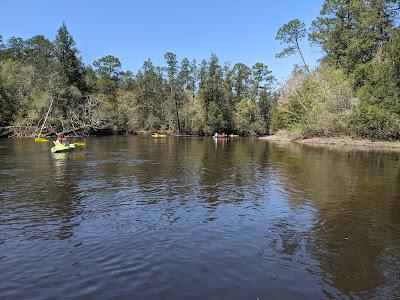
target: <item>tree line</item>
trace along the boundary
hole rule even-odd
[[[132,134],[158,131],[176,134],[191,134],[208,135],[217,132],[237,133],[243,135],[273,133],[281,129],[299,132],[304,137],[346,135],[373,139],[400,140],[400,57],[399,0],[325,0],[318,17],[314,20],[309,28],[299,19],[291,20],[277,31],[276,39],[283,45],[282,51],[277,54],[278,58],[296,54],[300,59],[289,78],[277,89],[276,81],[267,65],[260,62],[250,67],[240,63],[221,63],[215,54],[199,62],[185,58],[179,61],[174,53],[169,52],[164,55],[165,62],[164,66],[157,66],[148,58],[136,73],[123,70],[121,63],[117,57],[109,55],[94,61],[91,65],[84,65],[74,41],[65,24],[60,27],[53,42],[40,35],[25,40],[13,36],[5,42],[0,38],[0,136],[30,136],[38,134],[39,128],[44,127],[43,134]],[[305,39],[323,51],[323,56],[317,68],[310,69],[302,49]],[[44,125],[46,111],[51,112]]]
[[[238,133],[242,135],[257,134],[264,134],[268,132],[270,106],[276,94],[274,87],[276,82],[266,64],[258,63],[251,67],[241,63],[232,65],[226,62],[221,64],[215,54],[199,62],[185,58],[179,61],[174,53],[169,52],[164,55],[165,66],[156,66],[150,59],[146,60],[136,74],[131,71],[123,71],[121,63],[117,57],[109,55],[96,60],[90,65],[85,65],[79,55],[79,51],[65,24],[58,29],[55,40],[51,41],[42,35],[38,35],[26,40],[12,36],[5,44],[0,37],[0,134],[8,136],[28,136],[37,135],[45,120],[46,112],[51,109],[42,134],[49,135],[61,133],[68,134],[132,134],[158,131],[176,134],[212,134],[216,132]]]
[[[400,140],[400,35],[399,22],[400,0],[325,0],[319,15],[311,24],[311,28],[307,29],[305,24],[296,18],[280,28],[277,37],[285,47],[278,57],[282,57],[296,53],[302,58],[300,67],[296,67],[290,77],[281,89],[279,99],[271,110],[271,130],[275,131],[282,128],[300,132],[306,137],[315,136],[330,136],[347,135],[373,139]],[[314,70],[310,71],[302,53],[300,43],[303,39],[307,39],[322,49],[324,54],[319,66]]]

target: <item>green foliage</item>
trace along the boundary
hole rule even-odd
[[[96,73],[98,77],[97,86],[97,90],[102,93],[110,97],[115,95],[117,91],[119,85],[121,73],[121,65],[119,59],[111,55],[108,55],[98,60],[95,60],[93,64]]]
[[[313,29],[310,38],[322,47],[326,54],[324,60],[332,64],[337,67],[343,68],[349,74],[353,72],[359,65],[372,60],[382,45],[386,43],[391,36],[391,32],[398,17],[398,8],[393,7],[398,4],[396,0],[384,0],[378,1],[370,0],[366,1],[350,0],[325,0],[324,4],[321,11],[321,16],[313,22]]]
[[[25,41],[25,47],[24,51],[25,55],[25,63],[34,66],[38,74],[44,75],[48,72],[50,72],[53,66],[54,60],[54,44],[42,35],[37,35]]]
[[[354,117],[352,121],[352,124],[355,129],[357,135],[361,137],[368,138],[375,140],[393,140],[400,139],[400,122],[399,115],[392,112],[384,108],[378,106],[362,103],[357,109],[354,114]]]
[[[299,44],[300,40],[306,36],[307,32],[305,28],[305,24],[297,19],[295,19],[290,21],[286,24],[279,28],[276,37],[276,39],[281,41],[281,43],[287,46],[281,52],[276,55],[277,58],[281,58],[289,56],[294,54],[299,53],[302,59],[305,68],[309,73],[309,70],[304,58],[304,57]]]
[[[284,128],[302,132],[304,136],[324,136],[353,135],[374,139],[400,139],[399,125],[400,115],[400,51],[399,10],[398,1],[394,0],[367,1],[351,0],[325,0],[320,15],[313,23],[309,38],[326,52],[320,67],[308,76],[297,69],[282,89],[277,105],[271,109],[271,131]],[[292,21],[279,29],[277,38],[289,46],[280,55],[296,53],[296,36],[304,36],[305,30],[301,22]]]
[[[93,64],[98,75],[98,76],[102,77],[106,77],[111,79],[115,79],[118,81],[119,77],[121,73],[121,66],[122,66],[118,58],[114,56],[110,55],[108,55],[100,59],[96,60],[95,60]]]
[[[137,131],[142,130],[148,130],[152,131],[161,129],[161,122],[164,118],[166,93],[165,83],[163,79],[161,70],[156,68],[153,64],[150,59],[146,60],[136,76],[134,92],[135,90],[135,105],[137,108],[137,125],[134,129]]]
[[[362,71],[364,78],[364,83],[358,90],[359,96],[362,102],[359,108],[357,109],[353,123],[359,136],[375,139],[400,139],[400,64],[399,60],[400,54],[400,30],[397,29],[382,49],[375,56],[373,60],[359,67]]]
[[[234,100],[236,102],[248,97],[249,96],[248,92],[250,92],[250,83],[251,69],[245,65],[241,63],[239,63],[235,65],[231,71],[230,77],[232,81]]]
[[[21,110],[29,105],[30,101],[29,97],[34,93],[33,79],[34,71],[32,67],[28,66],[24,66],[21,62],[10,60],[0,61],[0,126],[6,126],[11,124],[16,119],[18,115],[21,115]]]
[[[166,69],[167,73],[167,84],[169,88],[168,92],[169,94],[169,101],[166,106],[169,117],[170,122],[170,126],[174,131],[181,132],[181,128],[180,113],[183,100],[181,90],[182,86],[180,85],[183,83],[178,81],[178,62],[176,58],[176,55],[170,52],[168,52],[164,55],[167,65]],[[171,121],[174,120],[174,122]]]
[[[235,109],[233,118],[236,130],[239,134],[243,135],[247,135],[266,134],[266,127],[261,116],[260,107],[255,102],[248,99],[243,99],[235,104]]]
[[[223,72],[222,68],[219,64],[217,56],[213,53],[208,61],[203,61],[201,66],[200,73],[200,86],[199,95],[203,98],[205,106],[208,108],[210,102],[214,102],[216,104],[223,102],[223,95],[224,97],[223,88]]]
[[[57,70],[62,76],[65,81],[65,84],[75,86],[82,91],[85,91],[86,89],[84,78],[84,69],[81,61],[78,57],[78,50],[75,46],[75,42],[73,38],[68,31],[66,25],[62,24],[57,33],[57,35],[54,43],[55,47],[55,56],[57,60]]]
[[[287,47],[282,50],[282,52],[278,53],[276,57],[285,57],[293,54],[298,51],[298,46],[299,40],[305,37],[307,32],[306,31],[304,23],[297,19],[295,19],[290,21],[286,24],[279,28],[276,37],[276,39],[281,41],[282,44],[286,44]]]
[[[1,34],[0,35],[0,60],[4,60],[5,58],[5,44],[3,42],[3,38]]]
[[[297,53],[301,56],[303,68],[296,67],[292,75],[283,85],[278,94],[274,89],[276,82],[267,66],[259,62],[251,67],[241,63],[233,64],[221,63],[215,54],[200,62],[186,58],[180,61],[172,51],[165,54],[165,66],[157,67],[148,58],[136,74],[131,71],[122,71],[122,65],[117,57],[109,55],[94,61],[93,66],[84,66],[73,38],[64,23],[59,29],[54,42],[39,34],[26,40],[13,36],[4,43],[0,34],[0,135],[23,136],[35,134],[44,121],[43,117],[51,105],[50,115],[45,126],[45,134],[63,133],[136,133],[140,131],[167,131],[172,133],[209,134],[216,132],[236,132],[244,135],[269,133],[284,128],[303,132],[303,136],[321,136],[354,135],[375,139],[400,139],[400,53],[399,0],[325,0],[320,15],[313,23],[309,36],[310,40],[321,47],[325,53],[320,66],[310,73],[299,44],[307,35],[306,25],[296,18],[279,28],[276,37],[285,47],[276,57],[282,57]]]
[[[24,52],[25,44],[22,38],[16,37],[11,37],[7,42],[7,46],[5,52],[5,57],[6,59],[23,60],[24,58]]]
[[[252,77],[251,81],[252,89],[252,95],[256,100],[260,100],[258,98],[264,93],[268,93],[273,91],[273,87],[275,83],[275,79],[272,75],[272,71],[269,70],[267,66],[262,63],[258,62],[252,68]]]
[[[227,63],[221,64],[215,54],[198,64],[195,60],[183,59],[179,61],[173,52],[165,53],[165,65],[161,67],[155,66],[149,58],[135,75],[132,71],[122,71],[122,64],[116,56],[108,55],[94,61],[92,65],[85,66],[79,56],[79,51],[65,24],[58,29],[54,43],[40,35],[25,40],[15,37],[9,39],[5,45],[0,41],[0,135],[23,136],[37,134],[40,127],[44,126],[43,134],[68,133],[80,134],[107,133],[137,133],[143,131],[164,131],[172,133],[203,134],[211,134],[218,132],[249,134],[261,134],[269,131],[266,127],[269,123],[270,103],[275,96],[274,88],[275,80],[267,66],[258,62],[251,68],[241,63],[236,64],[232,67]],[[49,117],[44,124],[44,117],[49,109]]]
[[[270,121],[269,132],[274,135],[277,131],[281,129],[285,129],[289,128],[288,115],[285,111],[281,110],[278,106],[277,103],[274,103],[271,108],[270,113]]]
[[[206,126],[204,130],[207,134],[213,134],[214,130],[216,132],[220,132],[225,131],[226,125],[227,125],[224,116],[222,108],[214,101],[210,101],[208,106],[207,113],[207,119]]]
[[[398,29],[385,46],[374,58],[372,61],[362,66],[362,72],[364,76],[364,81],[366,84],[362,85],[359,90],[360,97],[366,102],[392,111],[400,116],[400,63],[399,59],[400,55],[400,30]]]
[[[189,134],[202,134],[205,132],[206,116],[207,112],[203,104],[203,100],[199,97],[195,97],[191,101],[187,103],[185,107],[186,117],[186,132]],[[211,128],[210,132],[214,131]]]
[[[196,60],[189,61],[189,59],[185,58],[184,58],[181,63],[179,74],[179,78],[178,78],[181,85],[183,86],[184,90],[190,91],[191,92],[193,97],[194,97],[196,89],[196,85],[198,73],[197,70]]]
[[[308,75],[296,69],[285,87],[284,87],[278,100],[278,105],[273,112],[272,129],[275,131],[283,127],[302,132],[304,136],[332,136],[352,133],[349,126],[352,114],[354,109],[358,104],[358,100],[354,95],[351,85],[343,71],[324,66]]]

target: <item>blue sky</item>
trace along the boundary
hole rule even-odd
[[[90,63],[95,59],[110,54],[117,56],[125,69],[137,70],[148,56],[158,65],[163,65],[163,54],[168,51],[174,52],[180,59],[184,57],[200,59],[209,57],[213,51],[222,61],[241,62],[250,66],[259,61],[267,64],[279,80],[283,80],[290,74],[293,64],[301,62],[298,56],[282,59],[276,59],[275,54],[280,51],[281,47],[275,37],[277,29],[292,18],[299,18],[309,26],[317,16],[324,0],[309,0],[305,1],[293,0],[230,0],[209,0],[201,1],[179,0],[162,1],[150,0],[135,1],[53,0],[28,1],[2,0],[0,4],[0,33],[5,41],[11,36],[18,36],[25,39],[37,34],[43,34],[52,41],[59,26],[65,21],[76,42],[85,63]],[[302,44],[309,65],[314,66],[321,55],[320,49],[311,46],[306,41]]]

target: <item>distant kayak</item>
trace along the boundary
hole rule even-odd
[[[162,138],[167,136],[164,134],[152,134],[152,137],[155,138]]]
[[[229,137],[227,136],[213,136],[214,139],[226,139]]]
[[[75,149],[75,145],[73,144],[66,145],[61,143],[60,143],[51,148],[51,152],[54,153],[60,153],[67,152],[71,151]]]
[[[48,142],[48,140],[44,138],[38,137],[34,139],[36,143],[37,142]]]

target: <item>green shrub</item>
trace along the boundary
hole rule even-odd
[[[278,130],[288,128],[288,120],[287,113],[279,109],[277,105],[273,105],[271,110],[270,113],[270,133],[273,134],[277,132]]]
[[[275,130],[284,127],[286,122],[286,128],[293,131],[300,131],[305,137],[320,136],[328,136],[347,135],[352,133],[350,122],[353,110],[358,105],[358,100],[355,96],[350,83],[345,74],[340,70],[325,66],[323,66],[309,75],[299,72],[294,73],[285,86],[278,101],[277,109],[279,113],[273,112],[272,116],[273,120],[271,126]]]
[[[352,121],[352,125],[355,129],[358,136],[375,140],[394,140],[400,138],[400,121],[398,115],[388,110],[375,105],[365,104],[367,103],[363,103],[355,110]]]
[[[233,115],[233,120],[235,128],[239,134],[243,135],[247,135],[264,134],[266,131],[266,127],[263,121],[262,121],[260,109],[256,102],[248,99],[243,99],[236,103]]]

